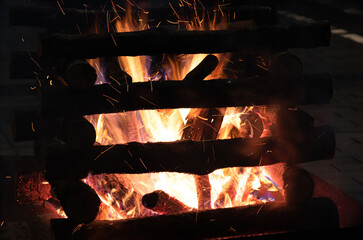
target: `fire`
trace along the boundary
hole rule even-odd
[[[132,174],[122,175],[118,174],[93,176],[87,178],[83,181],[93,187],[98,194],[102,202],[99,219],[119,219],[156,214],[142,207],[139,197],[156,190],[162,190],[192,208],[197,209],[198,205],[197,193],[194,176],[187,174],[164,172],[166,173]],[[85,116],[95,127],[97,135],[97,143],[103,145],[124,144],[130,142],[149,142],[172,141],[180,140],[188,117],[195,110],[185,109],[169,109],[165,110],[142,110],[130,112]],[[217,170],[208,175],[211,186],[211,208],[229,207],[238,206],[273,200],[281,196],[281,190],[278,184],[273,181],[266,167],[256,167],[252,168],[230,168]],[[195,54],[192,55],[166,56],[158,70],[151,69],[152,61],[151,57],[145,56],[130,57],[126,56],[118,57],[119,66],[131,76],[134,82],[143,81],[149,81],[152,92],[152,82],[161,78],[168,80],[180,80],[203,60],[206,54]],[[250,138],[268,136],[272,119],[266,107],[255,107],[231,108],[226,108],[225,115],[217,139],[223,139],[237,137],[245,137]],[[213,16],[199,16],[195,5],[186,1],[180,1],[184,6],[195,10],[192,20],[185,21],[176,14],[178,26],[183,24],[187,30],[213,30],[224,29],[228,27],[228,15],[221,11],[215,11]],[[139,31],[148,28],[145,16],[139,18],[129,14],[124,18],[115,20],[115,29],[119,32]],[[217,67],[207,79],[228,77],[223,70],[231,54],[218,54],[219,63]],[[101,67],[98,60],[89,61],[98,72],[98,83],[105,83]],[[113,179],[112,181],[120,181],[127,189],[121,194],[117,184],[108,184],[105,190],[105,179]],[[131,200],[133,206],[127,206]]]

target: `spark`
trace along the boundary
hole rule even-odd
[[[37,87],[35,85],[34,87],[30,87],[31,90],[35,90]]]
[[[132,166],[125,160],[123,161],[129,166],[131,170],[134,170]]]
[[[112,83],[111,86],[110,84],[111,88],[115,89],[114,90],[120,94],[121,94],[121,92],[113,86],[112,87]]]
[[[110,96],[103,94],[102,93],[103,96],[109,99],[118,103],[119,103],[119,101],[115,99],[110,97]]]
[[[32,121],[31,124],[31,128],[33,132],[36,132],[34,127],[34,123]]]
[[[229,229],[234,232],[236,232],[236,230],[234,228],[230,227]]]
[[[177,17],[179,20],[180,18],[180,17],[175,10],[170,2],[169,3],[169,4],[174,13]]]
[[[115,106],[111,100],[107,99],[105,100],[108,101],[114,108]]]
[[[105,150],[100,153],[94,160],[94,161],[98,159],[101,155],[113,148],[116,144],[115,144],[111,146]]]
[[[66,15],[61,6],[58,0],[57,3],[63,15]]]
[[[11,179],[11,176],[6,176],[7,179]]]
[[[258,209],[257,213],[258,215],[261,210],[263,206],[262,204],[261,207]]]
[[[80,224],[78,225],[73,229],[72,234],[73,236],[74,234],[75,233],[83,226],[83,225],[84,224]]]
[[[109,76],[109,78],[116,82],[119,86],[121,86],[120,82],[117,81],[113,76]],[[126,77],[125,76],[125,78],[126,78]]]
[[[161,20],[156,26],[157,29],[161,23]]]
[[[176,24],[175,25],[180,23],[177,21],[178,22],[174,22],[170,20],[165,20],[168,22],[172,24]]]
[[[32,62],[33,61],[37,67],[41,70],[43,70],[39,63],[34,60],[36,59],[34,59],[28,49],[27,51],[29,56]]]
[[[161,108],[161,107],[153,103],[145,98],[141,96],[139,96],[140,98],[155,106],[159,108]]]
[[[110,34],[113,41],[115,45],[116,46],[117,46],[117,42],[116,42],[112,33]]]
[[[144,163],[140,157],[139,159],[140,161],[146,170],[147,170],[147,168],[145,164]]]
[[[257,66],[266,71],[269,71],[269,69],[260,65],[261,64],[257,64]]]

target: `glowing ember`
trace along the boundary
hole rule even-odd
[[[145,209],[141,203],[141,196],[156,190],[162,190],[192,208],[198,208],[198,202],[195,181],[193,175],[167,172],[165,173],[133,174],[104,174],[96,176],[90,176],[83,181],[93,187],[101,199],[102,203],[98,219],[118,219],[145,216],[156,214],[150,210]],[[143,110],[131,112],[86,116],[88,120],[94,125],[97,135],[97,143],[103,145],[123,144],[129,142],[151,142],[180,140],[188,117],[199,117],[198,110],[182,109],[169,109],[167,110]],[[211,208],[238,206],[282,199],[281,187],[271,179],[275,176],[271,176],[266,167],[256,167],[252,168],[230,168],[217,170],[208,175],[211,186]],[[143,81],[150,81],[150,91],[152,91],[152,81],[163,79],[181,80],[205,58],[206,54],[196,54],[193,55],[166,56],[156,71],[151,69],[152,63],[151,57],[144,56],[130,57],[118,57],[119,66],[131,76],[134,82]],[[266,107],[244,107],[242,108],[226,108],[224,117],[217,139],[223,139],[239,137],[252,138],[269,136],[269,126],[272,122],[273,113],[269,112]],[[175,11],[178,20],[176,24],[184,24],[187,30],[213,30],[224,29],[228,27],[228,15],[221,11],[215,11],[213,16],[198,16],[195,5],[182,0],[184,7],[194,9],[194,16],[184,21]],[[125,32],[143,30],[148,28],[146,19],[135,17],[129,14],[123,19],[116,19],[114,28],[119,32]],[[219,64],[208,78],[225,78],[224,67],[229,60],[229,54],[218,54]],[[98,83],[105,82],[98,59],[90,62],[98,72]]]

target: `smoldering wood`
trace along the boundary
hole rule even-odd
[[[217,66],[219,62],[217,57],[213,55],[207,55],[199,64],[184,77],[183,81],[187,82],[200,81],[204,80],[208,75],[210,75]]]
[[[293,25],[288,27],[280,26],[264,26],[253,28],[234,30],[198,31],[173,31],[161,28],[147,30],[135,32],[100,34],[87,34],[79,35],[53,34],[41,37],[39,41],[39,55],[44,58],[93,58],[109,56],[127,56],[169,54],[221,53],[224,52],[239,51],[262,48],[266,49],[313,48],[321,46],[328,46],[330,39],[330,24],[326,22],[317,22],[310,24]]]
[[[146,194],[142,197],[142,202],[143,206],[155,212],[162,214],[172,214],[189,211],[193,209],[192,208],[186,205],[177,199],[173,197],[161,190],[157,190],[153,192]]]
[[[188,212],[172,215],[165,215],[143,218],[125,220],[107,221],[97,221],[89,224],[83,225],[81,229],[73,234],[73,239],[79,240],[84,239],[94,240],[99,239],[118,239],[121,237],[127,239],[160,239],[160,237],[170,239],[202,239],[267,233],[291,231],[311,230],[325,228],[337,228],[339,225],[339,219],[337,209],[333,201],[328,198],[318,198],[310,200],[306,205],[297,208],[292,208],[288,206],[283,202],[271,202],[249,206],[210,210]]]
[[[258,77],[247,79],[224,79],[203,81],[199,83],[189,83],[181,81],[140,82],[131,84],[113,85],[106,84],[94,86],[84,91],[77,90],[65,87],[42,87],[40,96],[41,112],[43,116],[74,116],[130,111],[144,109],[194,108],[217,108],[235,106],[266,105],[271,104],[281,104],[291,106],[309,104],[329,103],[332,96],[332,82],[329,74],[314,74],[312,75],[304,75],[292,85],[286,86],[277,86],[271,83],[269,77]]]
[[[61,203],[64,211],[69,219],[73,222],[79,224],[92,222],[96,218],[101,202],[97,194],[91,187],[84,183],[80,181],[70,181],[66,182],[60,181],[51,181],[51,185],[55,192],[57,197]]]
[[[106,146],[94,146],[92,156],[92,161],[91,172],[95,174],[102,173],[136,173],[159,172],[175,172],[188,173],[200,175],[205,175],[210,173],[217,169],[229,167],[247,167],[269,165],[281,162],[292,164],[325,159],[334,155],[335,145],[334,131],[328,127],[320,127],[316,132],[311,144],[295,146],[288,142],[275,137],[271,137],[252,139],[245,139],[241,138],[198,142],[194,141],[161,142],[157,143],[134,143]]]
[[[9,6],[9,21],[10,25],[15,26],[19,25],[24,26],[43,27],[53,32],[58,32],[79,33],[79,30],[86,32],[91,28],[92,28],[96,20],[105,25],[107,24],[107,17],[110,21],[116,17],[124,18],[127,13],[121,10],[116,13],[112,11],[83,10],[71,8],[63,8],[64,15],[59,9],[35,6]],[[271,24],[273,21],[273,13],[269,7],[259,6],[241,6],[232,8],[227,6],[223,6],[219,8],[225,13],[235,17],[230,21],[254,20],[258,25],[267,24]],[[148,24],[156,26],[160,22],[163,24],[167,24],[167,19],[172,20],[177,18],[171,8],[157,8],[155,9],[149,9],[132,11],[132,15],[137,14],[144,15],[150,20]],[[200,11],[205,11],[205,9],[196,9],[199,13],[198,16],[202,16]],[[183,8],[179,14],[183,14],[187,8]]]
[[[89,121],[82,117],[76,117],[74,118],[68,118],[64,119],[61,126],[60,125],[59,134],[60,138],[73,150],[81,150],[85,151],[91,148],[95,142],[96,138],[96,132],[94,127]]]

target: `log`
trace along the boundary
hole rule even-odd
[[[210,109],[192,110],[188,116],[188,120],[186,126],[183,131],[181,139],[186,141],[186,139],[195,141],[214,140],[216,139],[223,120],[225,109],[218,110],[214,108]],[[211,209],[211,186],[208,175],[204,175],[200,176],[196,175],[194,177],[197,191],[198,205],[198,209]],[[202,63],[197,66],[197,69],[206,64],[202,60]],[[194,71],[196,78],[198,71]]]
[[[285,82],[294,81],[303,73],[303,64],[299,58],[295,55],[287,52],[281,52],[276,54],[272,58],[269,69],[270,69],[269,74],[271,74],[277,81],[281,81]]]
[[[97,76],[96,71],[86,60],[82,59],[78,59],[76,60],[68,61],[65,65],[63,74],[65,82],[67,83],[69,87],[76,89],[84,90],[89,88],[94,85],[97,79]]]
[[[122,217],[127,217],[127,212],[133,210],[133,208],[137,207],[135,217],[139,217],[143,216],[148,213],[144,207],[140,205],[141,200],[142,196],[135,192],[131,183],[127,178],[121,175],[109,174],[102,174],[98,175],[91,175],[86,178],[87,182],[92,186],[99,196],[104,197],[110,202],[110,206]]]
[[[217,57],[213,55],[207,55],[198,65],[197,67],[196,67],[192,70],[184,77],[183,81],[188,82],[201,81],[205,79],[208,75],[210,75],[217,66],[219,62]]]
[[[153,82],[151,90],[149,82],[134,83],[130,85],[125,84],[118,86],[116,92],[115,87],[108,84],[94,86],[87,90],[83,91],[79,91],[65,87],[43,87],[40,94],[41,112],[43,116],[74,116],[130,111],[144,109],[192,108],[219,108],[233,106],[268,105],[269,104],[282,104],[290,106],[308,104],[329,103],[332,96],[332,83],[329,74],[316,74],[314,75],[304,75],[295,85],[284,88],[274,86],[268,77],[259,77],[248,79],[238,79],[230,80],[226,79],[203,81],[198,84],[193,82],[193,84],[181,81],[171,81]]]
[[[142,203],[146,208],[151,209],[151,210],[160,214],[173,214],[192,210],[192,208],[186,205],[177,199],[169,195],[163,191],[161,190],[157,190],[153,192],[146,194],[142,197]]]
[[[318,22],[311,24],[293,25],[288,27],[278,26],[267,26],[238,30],[196,31],[171,31],[160,28],[134,32],[102,34],[89,34],[77,35],[55,34],[44,36],[39,40],[39,47],[38,52],[40,57],[47,58],[93,58],[109,56],[127,56],[169,54],[218,53],[236,51],[241,51],[245,49],[262,48],[275,49],[302,48],[313,48],[321,46],[328,46],[330,38],[330,24],[326,22]]]
[[[13,26],[23,25],[24,26],[43,27],[53,32],[68,32],[79,33],[77,26],[84,32],[88,30],[96,20],[106,23],[107,16],[111,20],[118,16],[124,19],[126,12],[121,10],[116,13],[113,11],[84,10],[72,8],[63,8],[64,14],[58,9],[48,7],[30,6],[9,6],[9,24]],[[259,6],[242,6],[233,8],[226,6],[221,6],[220,9],[226,14],[228,13],[236,16],[230,20],[233,21],[240,21],[252,19],[259,25],[270,24],[273,20],[273,13],[269,7]],[[171,20],[176,19],[171,8],[159,8],[155,9],[138,9],[131,14],[134,15],[145,15],[145,12],[148,12],[147,17],[151,26],[155,26],[160,22],[167,24],[166,19]],[[187,16],[181,15],[182,19],[187,19]],[[205,9],[197,9],[197,11],[205,11]],[[185,13],[186,8],[180,9]],[[197,16],[201,16],[200,12]]]
[[[69,219],[73,222],[77,224],[87,223],[92,222],[96,218],[101,202],[98,196],[94,190],[86,184],[80,181],[71,181],[67,182],[61,181],[51,181],[51,185],[57,197],[61,203],[64,211]]]
[[[337,228],[339,225],[339,219],[337,209],[333,201],[328,198],[318,198],[310,200],[307,204],[298,208],[292,208],[281,202],[271,202],[249,206],[210,210],[189,212],[172,215],[163,215],[145,218],[113,221],[98,221],[84,225],[78,231],[74,232],[72,239],[80,240],[83,239],[93,240],[100,239],[107,239],[112,240],[121,238],[128,239],[158,239],[162,238],[171,239],[206,239],[245,235],[294,231],[311,230],[325,228]]]
[[[334,131],[328,127],[320,127],[315,133],[313,143],[306,146],[295,146],[288,142],[274,137],[269,137],[253,139],[245,139],[241,138],[198,142],[192,141],[161,142],[159,143],[136,143],[122,144],[107,146],[93,146],[91,171],[95,174],[104,173],[133,173],[164,172],[162,171],[188,173],[200,175],[205,175],[210,173],[217,169],[229,167],[247,167],[269,165],[281,162],[292,164],[323,159],[334,155],[335,145]]]
[[[309,173],[305,170],[297,167],[293,167],[289,166],[285,171],[283,175],[284,187],[284,193],[285,199],[288,204],[292,206],[300,206],[308,202],[311,198],[313,194],[314,190],[314,182],[312,178]]]
[[[86,151],[92,147],[95,142],[96,138],[96,132],[94,126],[88,121],[82,117],[77,117],[75,118],[68,118],[64,119],[59,131],[59,136],[71,149],[76,150]]]
[[[132,80],[131,76],[122,70],[118,61],[117,58],[102,58],[100,59],[101,63],[101,68],[104,69],[104,74],[105,78],[109,83],[119,85],[122,83],[127,84],[131,84]]]

